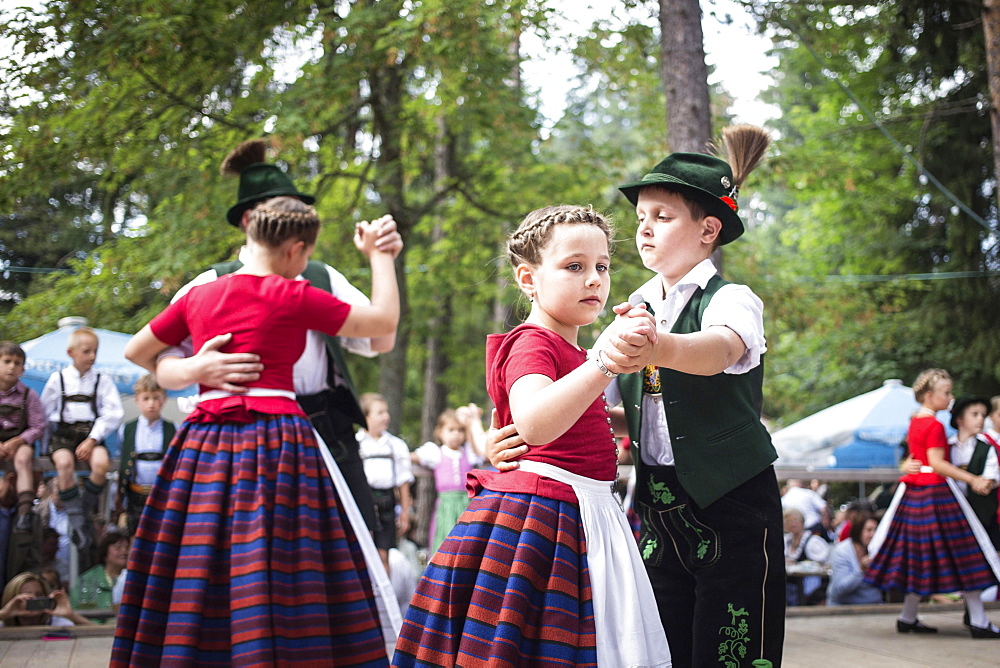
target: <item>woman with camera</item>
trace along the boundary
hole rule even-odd
[[[95,623],[74,611],[71,606],[68,596],[64,590],[56,590],[50,593],[46,582],[38,575],[28,572],[23,572],[11,579],[4,588],[0,602],[0,626],[61,626],[90,625]]]

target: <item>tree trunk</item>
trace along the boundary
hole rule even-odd
[[[992,135],[994,168],[994,179],[1000,181],[1000,0],[983,0],[983,20],[989,92],[990,98],[990,115]],[[994,194],[1000,204],[1000,187],[996,187]]]
[[[698,0],[660,0],[660,17],[661,74],[666,100],[667,141],[671,151],[705,153],[711,138],[711,114],[701,19],[702,14]],[[721,247],[713,252],[711,258],[721,274],[722,268]]]

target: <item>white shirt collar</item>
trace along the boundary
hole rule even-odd
[[[709,257],[697,264],[674,285],[667,293],[675,292],[682,289],[696,286],[702,289],[706,288],[710,279],[717,273],[717,269]],[[662,280],[659,275],[655,275],[630,296],[630,302],[633,297],[641,297],[643,301],[653,304],[658,304],[665,299]]]
[[[162,423],[162,418],[152,422],[143,416],[141,414],[138,418],[139,424],[144,426],[148,429],[153,429]]]

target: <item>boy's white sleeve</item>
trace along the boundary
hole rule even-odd
[[[713,326],[726,326],[738,334],[746,347],[744,355],[724,371],[727,373],[736,374],[746,373],[760,364],[761,357],[766,351],[763,322],[763,303],[746,285],[728,284],[719,289],[704,311],[702,322],[702,332]]]
[[[370,300],[365,294],[355,287],[338,271],[329,265],[325,265],[329,276],[331,288],[331,294],[340,300],[353,306],[367,306],[371,304]],[[340,341],[343,348],[355,354],[369,358],[374,357],[378,354],[372,349],[371,339],[367,337],[340,337]]]
[[[40,397],[47,421],[52,422],[58,421],[59,417],[58,415],[60,394],[58,376],[61,372],[56,371],[52,373],[44,386]]]
[[[101,375],[98,386],[95,390],[97,397],[98,416],[90,433],[91,437],[100,442],[108,438],[120,425],[124,415],[124,410],[119,393],[112,379],[106,375]]]
[[[604,393],[606,401],[609,407],[614,407],[622,403],[622,398],[617,378],[615,378],[609,384]]]

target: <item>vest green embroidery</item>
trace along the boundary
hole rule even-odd
[[[655,502],[663,504],[671,504],[676,498],[665,484],[661,482],[654,482],[654,478],[650,474],[649,483],[649,490],[652,497]]]
[[[749,642],[749,627],[746,619],[737,619],[748,616],[745,607],[736,610],[730,602],[728,606],[728,611],[731,616],[731,626],[720,627],[720,634],[730,638],[719,644],[719,661],[724,663],[727,668],[739,668],[741,661],[746,655]]]
[[[653,537],[647,537],[641,556],[644,561],[648,560],[652,555],[656,549],[658,545],[658,541]]]

